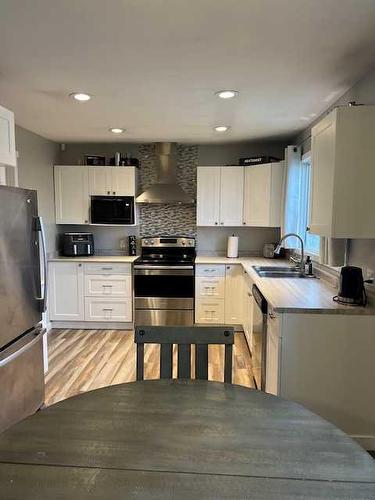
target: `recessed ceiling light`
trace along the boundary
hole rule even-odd
[[[90,100],[91,99],[91,95],[84,93],[79,92],[75,92],[68,95],[72,96],[71,97],[78,101],[82,101],[81,102]]]
[[[110,128],[109,131],[115,134],[120,134],[124,132],[125,130],[126,129],[118,128]]]
[[[214,126],[214,130],[217,132],[221,132],[220,133],[228,131],[231,128],[228,126],[216,126],[215,128]]]
[[[230,99],[236,97],[239,93],[238,91],[232,90],[222,90],[215,93],[216,96],[223,99]]]

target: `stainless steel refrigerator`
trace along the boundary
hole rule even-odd
[[[46,253],[43,227],[37,211],[37,196],[36,191],[10,187],[0,186],[0,432],[36,411],[44,403],[43,336],[41,321],[46,305]],[[41,268],[44,269],[44,286],[41,285]]]

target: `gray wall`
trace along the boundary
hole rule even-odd
[[[37,190],[38,196],[38,205],[39,213],[43,218],[45,224],[47,244],[47,250],[50,252],[55,250],[55,237],[56,233],[54,199],[53,166],[58,161],[58,145],[53,142],[46,139],[27,130],[17,126],[16,129],[16,147],[19,155],[18,159],[19,187],[29,188]]]
[[[146,236],[152,234],[183,234],[197,236],[197,246],[199,252],[225,252],[227,237],[234,233],[240,236],[239,250],[243,253],[260,253],[264,243],[277,241],[279,234],[279,229],[270,228],[195,228],[195,206],[148,205],[139,207],[140,225],[136,228],[108,228],[88,226],[83,230],[93,231],[97,249],[102,250],[118,250],[120,246],[120,241],[130,234],[135,234],[139,236]],[[245,156],[268,155],[284,158],[284,147],[291,141],[279,141],[254,141],[219,144],[210,144],[194,146],[179,144],[177,150],[177,178],[180,185],[189,193],[195,196],[196,188],[196,165],[237,165],[240,158]],[[83,164],[84,154],[98,154],[105,155],[108,159],[117,151],[131,154],[139,158],[141,162],[139,176],[139,187],[146,187],[155,180],[155,158],[153,154],[153,145],[119,143],[103,144],[71,143],[66,145],[65,151],[60,152],[59,164]],[[66,231],[80,231],[80,226],[59,226],[58,232],[62,233]]]
[[[328,111],[334,107],[345,104],[351,101],[356,101],[362,104],[375,104],[375,70],[373,70],[356,84],[330,107]],[[351,243],[349,258],[349,263],[364,268],[368,268],[375,271],[375,239],[353,239]],[[310,134],[311,136],[311,126],[304,130],[293,142],[297,144],[302,143],[303,152],[309,151],[311,147]],[[318,122],[326,113],[323,113],[312,125]],[[375,204],[375,194],[374,195],[374,206]],[[375,185],[374,192],[375,193]]]

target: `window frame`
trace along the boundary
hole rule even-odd
[[[301,160],[301,170],[299,190],[300,194],[300,199],[297,225],[299,234],[301,235],[304,242],[304,252],[314,260],[319,260],[321,250],[315,251],[307,246],[307,235],[308,233],[307,228],[309,220],[311,205],[311,165],[312,155],[310,150],[302,155]],[[310,172],[304,170],[306,162],[309,162]],[[300,255],[300,249],[295,247],[294,252]],[[306,175],[310,175],[307,181]]]

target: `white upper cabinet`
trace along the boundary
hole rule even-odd
[[[95,195],[128,196],[135,196],[135,167],[110,167],[88,167],[89,175],[89,195]]]
[[[245,167],[244,180],[244,204],[243,225],[249,226],[268,227],[279,227],[281,223],[282,190],[283,186],[284,162],[277,162],[267,164]]]
[[[57,224],[89,224],[89,207],[88,184],[88,167],[84,166],[54,166],[55,197],[55,211]]]
[[[109,167],[101,167],[96,167],[88,168],[89,186],[89,194],[92,195],[102,196],[105,195],[111,195],[112,185],[111,173]]]
[[[198,167],[197,176],[197,226],[237,226],[242,225],[243,195],[243,167],[233,166],[227,167]]]
[[[197,226],[215,226],[219,225],[220,219],[220,187],[221,171],[220,167],[198,167],[197,172]]]
[[[242,225],[243,213],[243,201],[244,179],[244,167],[238,166],[230,166],[228,167],[221,167],[221,182],[220,205],[220,225],[225,226],[238,226]]]
[[[136,167],[129,167],[110,167],[112,174],[112,194],[119,196],[136,196]]]
[[[13,166],[15,167],[17,162],[16,157],[15,134],[15,128],[14,113],[1,106],[0,107],[0,164]]]
[[[375,219],[373,212],[375,177],[375,170],[374,166],[375,150],[374,132],[375,128],[375,106],[338,107],[312,128],[312,176],[310,230],[313,234],[338,238],[375,238]]]

